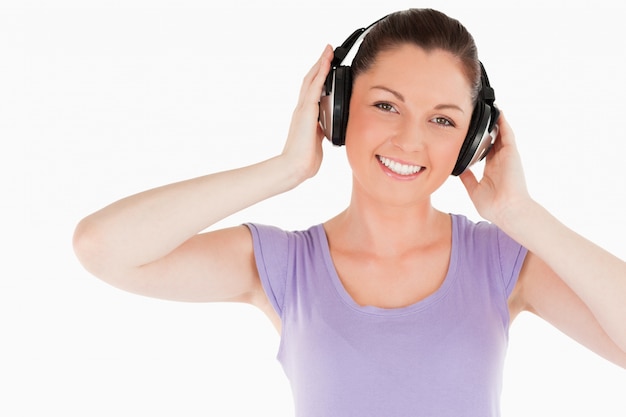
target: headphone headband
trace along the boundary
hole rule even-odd
[[[350,66],[359,48],[365,37],[375,25],[386,18],[388,16],[385,16],[366,27],[355,30],[342,44],[341,46],[335,49],[335,57],[331,63],[331,67],[336,67],[340,65]]]

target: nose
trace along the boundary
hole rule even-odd
[[[414,121],[406,121],[391,137],[391,143],[396,147],[407,153],[422,151],[426,145],[426,132],[424,127],[420,126],[418,122]]]

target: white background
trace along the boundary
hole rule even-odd
[[[626,11],[606,1],[550,3],[546,1],[525,1],[523,6],[504,6],[504,2],[318,1],[307,3],[269,1],[80,1],[0,2],[0,176],[2,243],[0,270],[0,416],[191,416],[292,415],[289,386],[275,357],[279,339],[266,317],[249,306],[221,304],[187,304],[154,300],[121,292],[88,275],[77,262],[70,247],[73,229],[80,218],[123,196],[165,183],[248,164],[275,155],[282,147],[302,78],[327,44],[338,45],[354,30],[400,8],[432,6],[460,19],[474,35],[498,99],[515,131],[532,195],[566,224],[625,260],[625,170]],[[513,323],[503,398],[504,416],[624,416],[626,412],[626,372],[591,353],[527,313]],[[345,208],[349,197],[350,176],[343,150],[327,146],[320,174],[297,189],[226,219],[215,227],[254,221],[295,229],[323,221]],[[457,178],[452,178],[433,198],[440,209],[478,218]]]

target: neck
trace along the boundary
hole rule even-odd
[[[442,234],[449,232],[449,217],[433,208],[429,197],[422,200],[405,205],[394,205],[353,190],[351,201],[349,206],[346,210],[326,224],[328,231],[332,232],[337,242],[344,247],[349,247],[354,250],[373,253],[384,256],[386,254],[395,255],[417,247],[429,245],[441,238]]]

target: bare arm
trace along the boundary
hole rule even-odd
[[[497,224],[503,231],[528,249],[530,253],[520,277],[520,303],[530,310],[549,321],[590,348],[622,366],[626,365],[626,263],[567,228],[528,195],[519,158],[515,145],[513,133],[503,116],[500,122],[500,137],[494,146],[496,151],[489,155],[483,178],[478,183],[471,172],[463,173],[461,178],[481,215]]]
[[[551,269],[546,263],[530,251],[527,256],[519,278],[514,296],[522,309],[529,311],[549,322],[561,331],[599,355],[626,369],[626,353],[609,336],[594,313],[578,294]]]
[[[626,353],[626,263],[566,227],[535,202],[523,208],[523,213],[511,214],[503,225],[504,230],[544,262],[584,303],[610,338]],[[550,300],[543,300],[540,292],[535,292],[528,301],[530,306],[547,308],[546,304]]]
[[[246,243],[251,247],[249,236],[235,229],[196,236],[199,232],[228,215],[294,186],[294,180],[282,167],[281,158],[275,158],[248,167],[201,177],[149,190],[120,200],[83,219],[76,228],[74,239],[75,250],[81,262],[91,273],[115,286],[129,291],[162,298],[203,301],[218,300],[232,297],[251,289],[252,269],[248,266],[251,250],[242,250]],[[238,280],[243,288],[234,288],[230,285],[215,286],[206,280],[213,277],[226,284],[223,274],[247,276]],[[202,285],[205,291],[199,291]]]
[[[304,79],[298,104],[294,112],[286,144],[280,155],[250,166],[200,177],[152,189],[120,200],[88,216],[79,223],[74,233],[74,248],[79,259],[90,272],[115,286],[144,295],[181,300],[202,301],[234,300],[255,302],[260,285],[253,261],[251,236],[244,226],[201,234],[199,233],[221,219],[258,202],[293,188],[316,173],[320,166],[322,155],[321,142],[323,135],[317,121],[317,104],[333,51],[328,47]]]

